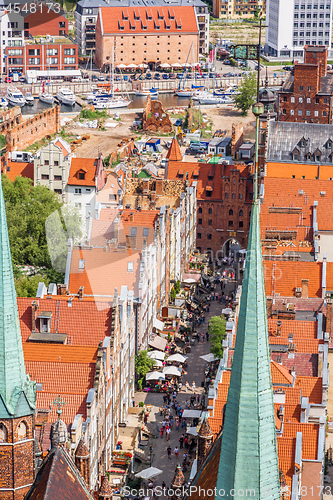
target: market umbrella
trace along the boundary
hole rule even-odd
[[[161,372],[155,371],[151,372],[148,372],[146,375],[146,381],[155,380],[165,380],[165,374]]]
[[[165,357],[165,353],[160,351],[155,350],[153,351],[148,351],[148,357],[152,359],[156,359],[162,361],[164,361]]]
[[[162,68],[170,68],[171,66],[171,65],[167,63],[163,63],[159,66]]]
[[[143,470],[134,475],[136,477],[144,479],[151,479],[163,473],[163,471],[157,468],[153,467],[149,467],[149,468]]]
[[[178,63],[174,63],[170,66],[180,68],[182,67],[182,65]]]
[[[232,313],[232,309],[230,308],[224,308],[226,309],[222,309],[222,314],[224,315]]]
[[[196,283],[196,280],[192,278],[187,278],[182,282],[190,284],[195,283]]]
[[[159,359],[154,359],[154,367],[162,367],[163,365],[162,361],[158,360]]]
[[[119,63],[116,67],[119,69],[125,69],[127,66],[125,64],[121,63],[120,65]]]
[[[163,373],[164,375],[181,376],[181,372],[179,369],[174,366],[168,366],[163,369]]]
[[[189,63],[184,63],[183,66],[186,67],[191,67],[191,64]]]
[[[133,69],[137,67],[138,66],[132,63],[126,66],[126,67],[130,69]]]
[[[215,357],[213,353],[208,353],[210,354],[200,356],[200,358],[204,360],[209,363],[217,360],[218,358]]]
[[[167,358],[167,361],[173,361],[181,363],[184,363],[186,361],[187,357],[185,357],[178,353],[172,355]]]
[[[142,63],[137,66],[140,68],[148,68],[148,65],[144,63]]]

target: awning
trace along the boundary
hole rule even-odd
[[[165,357],[165,353],[159,351],[153,350],[155,351],[148,351],[147,355],[148,355],[149,358],[158,360],[163,361],[164,361]]]
[[[200,280],[201,274],[197,273],[185,273],[183,277],[183,282],[187,282],[186,280],[190,279],[195,281],[196,282]]]
[[[201,410],[197,410],[185,409],[183,412],[182,417],[185,418],[200,418],[202,413],[202,411]]]
[[[164,325],[165,327],[164,323],[156,318],[153,318],[153,327],[157,329],[158,330],[163,331],[164,329]]]
[[[191,481],[196,476],[197,472],[197,459],[194,459],[191,469],[190,474],[189,480]]]
[[[167,344],[167,340],[163,338],[153,334],[149,342],[149,345],[155,349],[162,351],[164,351]]]
[[[210,354],[200,356],[200,358],[209,363],[215,361],[219,359],[213,355],[215,354],[212,353],[208,353]]]
[[[186,430],[186,434],[190,434],[191,435],[196,436],[198,435],[197,426],[196,427],[192,427],[188,426]]]
[[[168,366],[163,369],[163,374],[166,375],[178,376],[179,378],[181,375],[181,370],[174,366]]]
[[[165,375],[161,372],[154,371],[152,372],[148,372],[146,375],[146,379],[147,381],[154,380],[165,380]]]

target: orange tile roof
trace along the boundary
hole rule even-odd
[[[318,404],[322,404],[322,377],[306,377],[300,376],[296,378],[296,383],[297,387],[300,387],[301,391],[303,397],[308,397],[310,403]]]
[[[332,166],[324,165],[314,165],[295,163],[272,162],[268,161],[266,167],[267,177],[274,178],[287,178],[291,179],[294,174],[296,179],[302,179],[304,175],[306,179],[311,179],[313,180],[319,177],[319,180],[329,180],[332,176]]]
[[[317,340],[301,339],[293,339],[293,343],[295,344],[295,348],[297,352],[307,353],[311,353],[318,354],[319,343],[323,343]],[[287,338],[278,337],[274,337],[270,336],[269,341],[270,346],[279,345],[289,345],[289,342]]]
[[[188,33],[198,33],[198,29],[195,12],[193,6],[170,6],[168,7],[157,7],[153,6],[145,7],[103,7],[99,9],[100,22],[102,30],[102,34],[118,34],[129,33],[133,35],[152,33],[157,34],[168,34],[176,32],[181,34]],[[163,15],[163,19],[159,18]],[[179,30],[176,26],[180,26]],[[138,17],[141,19],[134,19]]]
[[[55,332],[57,328],[55,327],[57,302],[61,302],[60,306],[58,332],[67,334],[67,344],[74,346],[97,346],[106,336],[110,336],[111,322],[112,302],[108,301],[80,300],[72,300],[72,307],[68,307],[68,296],[61,299],[56,296],[54,300],[46,298],[44,299],[22,298],[17,298],[22,338],[23,342],[27,342],[31,334],[32,320],[31,302],[36,299],[39,304],[38,314],[41,311],[48,311],[52,312],[51,323],[51,332]]]
[[[33,343],[25,342],[23,345],[24,357],[25,361],[53,362],[66,363],[92,363],[96,361],[97,357],[97,346],[95,347],[53,344],[41,343]]]
[[[177,139],[174,137],[172,140],[170,147],[167,153],[166,158],[170,160],[168,161],[182,161],[183,157],[182,153],[181,152],[179,144]]]
[[[65,147],[60,140],[56,140],[58,141],[54,142],[54,145],[58,147],[62,150],[64,156],[66,157],[70,152],[70,150],[68,151]]]
[[[270,364],[271,368],[271,372],[272,380],[273,385],[292,385],[293,383],[293,377],[288,369],[279,364],[272,360]]]
[[[17,162],[7,161],[7,163],[5,175],[12,181],[14,181],[17,176],[31,178],[29,179],[34,180],[34,165],[33,163],[25,162]]]
[[[87,415],[86,404],[86,396],[79,394],[73,393],[71,394],[67,394],[64,398],[66,405],[62,409],[62,413],[61,417],[64,422],[68,425],[72,423],[74,419],[77,414],[82,414],[85,420]],[[37,401],[36,405],[38,409],[46,408],[50,408],[51,410],[49,417],[49,422],[54,422],[57,418],[56,408],[52,403],[59,394],[60,393],[43,391],[41,392],[37,392]],[[75,372],[70,375],[75,377]]]
[[[96,168],[97,164],[97,160],[93,158],[71,158],[71,164],[70,171],[68,179],[68,185],[88,186],[95,187]],[[85,179],[79,179],[79,173],[81,172],[85,174]]]
[[[281,337],[289,337],[290,334],[293,334],[293,338],[312,339],[317,339],[317,322],[315,321],[284,320],[278,320],[281,321]],[[273,318],[268,318],[268,327],[269,335],[276,334],[277,330],[277,319]]]
[[[84,293],[88,295],[97,295],[113,297],[115,286],[120,294],[121,286],[126,285],[138,295],[138,287],[140,271],[140,254],[138,250],[118,249],[111,251],[105,251],[104,248],[74,248],[72,256],[69,285],[69,289],[71,293],[78,293],[80,286],[84,286]],[[84,260],[84,270],[79,270],[79,260]],[[133,271],[129,271],[129,263],[133,263]]]

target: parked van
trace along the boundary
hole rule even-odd
[[[12,162],[33,162],[34,158],[34,155],[30,152],[18,151],[14,151],[10,153],[9,152],[9,157]]]

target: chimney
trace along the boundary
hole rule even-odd
[[[322,273],[322,297],[324,300],[326,293],[326,282],[327,264],[327,254],[325,253],[323,254]]]
[[[332,314],[332,299],[328,298],[326,300],[326,332],[331,333]]]
[[[31,305],[32,309],[32,323],[31,328],[32,332],[35,332],[36,330],[37,312],[39,306],[38,302],[34,300]]]
[[[162,195],[163,193],[163,180],[161,179],[157,179],[155,183],[156,195]]]
[[[283,299],[282,310],[285,311],[286,311],[287,306],[287,302],[286,299]]]
[[[57,295],[59,295],[63,296],[67,294],[67,285],[65,284],[58,284],[57,287]]]
[[[301,297],[304,298],[308,298],[308,284],[309,280],[307,279],[302,279],[302,288]]]
[[[81,286],[79,289],[78,293],[78,297],[79,299],[83,299],[84,293],[84,286]]]
[[[134,222],[134,212],[131,212],[129,218],[130,221],[133,222]]]
[[[268,297],[266,301],[267,313],[268,318],[271,318],[272,314],[272,308],[273,302],[273,298]]]
[[[281,321],[277,321],[277,336],[280,337],[281,335],[281,327],[282,323]]]

